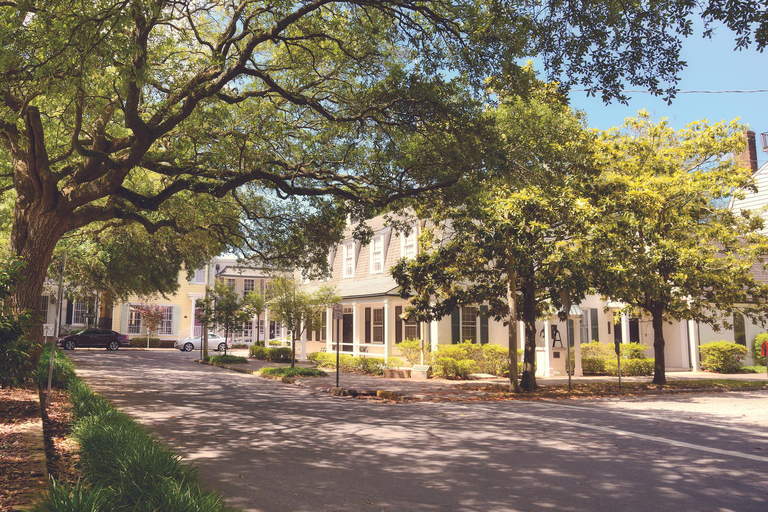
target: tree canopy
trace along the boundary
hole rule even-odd
[[[735,212],[728,209],[725,199],[753,186],[750,169],[736,164],[729,155],[743,146],[743,128],[736,123],[716,123],[696,122],[675,132],[664,119],[656,123],[643,111],[638,116],[627,120],[624,126],[603,133],[597,144],[603,170],[600,195],[603,220],[594,227],[591,244],[595,285],[601,293],[651,316],[654,332],[655,365],[654,383],[665,384],[665,369],[663,325],[664,321],[690,319],[720,328],[736,307],[752,318],[767,319],[768,286],[755,280],[752,269],[762,267],[768,254],[768,237],[761,234],[762,220],[754,212]]]
[[[577,298],[587,290],[586,280],[582,279],[578,288],[563,276],[580,274],[585,266],[575,256],[595,215],[593,203],[588,196],[593,178],[597,175],[592,153],[592,135],[584,129],[582,120],[565,105],[552,87],[541,84],[540,89],[527,98],[504,98],[495,115],[499,137],[487,151],[498,152],[493,165],[458,204],[442,201],[438,204],[426,203],[419,210],[435,224],[433,239],[423,239],[425,247],[415,260],[400,262],[392,271],[401,286],[401,296],[410,299],[411,307],[423,319],[440,318],[459,306],[481,305],[481,312],[509,325],[509,344],[513,359],[511,368],[516,368],[517,319],[525,320],[525,344],[522,386],[524,390],[535,390],[536,319],[561,301],[561,291],[567,291]],[[516,386],[515,371],[511,371],[512,387]]]
[[[568,2],[425,1],[283,0],[267,3],[255,0],[211,0],[204,2],[153,0],[103,0],[74,4],[64,0],[19,0],[0,3],[0,167],[0,189],[14,197],[10,250],[27,261],[16,297],[17,306],[35,311],[55,245],[65,236],[83,230],[94,237],[135,223],[152,235],[166,229],[184,234],[217,229],[227,241],[251,241],[257,254],[291,256],[322,265],[323,246],[339,238],[348,205],[375,206],[454,182],[459,174],[482,165],[474,148],[484,129],[482,90],[487,85],[524,92],[528,81],[518,62],[527,56],[541,55],[549,71],[563,78],[562,86],[579,83],[606,99],[621,98],[625,82],[671,97],[682,63],[679,58],[680,38],[690,33],[690,19],[698,5],[689,0],[629,4],[607,0],[585,6]],[[723,20],[739,34],[749,34],[760,21],[712,0],[706,17]],[[303,227],[324,226],[328,229],[284,231],[289,243],[276,243],[263,232],[285,224],[286,213]],[[202,194],[210,199],[210,214],[193,216],[202,206],[195,197]],[[278,251],[303,245],[319,251]],[[764,33],[757,33],[758,45],[764,44]]]

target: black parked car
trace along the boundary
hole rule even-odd
[[[77,347],[102,347],[108,350],[116,350],[121,346],[130,346],[129,337],[108,329],[87,329],[78,334],[74,334],[61,337],[57,339],[57,345],[67,350],[72,350]]]

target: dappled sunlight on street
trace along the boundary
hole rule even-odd
[[[188,355],[126,353],[110,358],[85,352],[74,355],[79,374],[120,408],[127,411],[199,467],[203,482],[228,496],[228,504],[248,510],[399,510],[675,510],[767,510],[768,502],[760,489],[768,485],[768,437],[757,437],[745,446],[734,422],[713,421],[702,411],[669,420],[597,401],[542,402],[406,403],[394,404],[325,395],[316,391],[197,364]]]

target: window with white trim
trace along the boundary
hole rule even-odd
[[[189,284],[205,284],[205,272],[206,274],[205,268],[201,269],[196,269],[192,278],[189,282],[191,283]]]
[[[384,308],[372,309],[372,341],[377,342],[384,343]]]
[[[384,256],[383,252],[384,238],[382,234],[373,238],[370,247],[370,252],[371,266],[370,273],[379,273],[383,272],[384,264]]]
[[[477,332],[477,308],[473,306],[465,306],[461,308],[461,337],[460,342],[470,341],[474,343],[478,341]]]
[[[409,259],[415,257],[417,253],[417,226],[415,224],[408,235],[401,234],[401,257]]]
[[[355,267],[355,246],[354,241],[350,243],[344,244],[343,249],[343,277],[346,278],[350,277],[354,277]]]
[[[253,279],[244,279],[243,286],[243,293],[246,294],[255,290],[255,280]]]
[[[419,322],[412,319],[408,319],[403,321],[403,339],[420,339],[419,326]]]
[[[72,320],[72,324],[86,324],[84,316],[87,310],[87,306],[86,302],[82,301],[75,301],[73,305]]]
[[[43,323],[48,323],[48,314],[49,296],[42,296],[41,299],[41,310],[40,312]]]
[[[128,334],[141,334],[141,315],[139,311],[131,309],[129,313],[128,326]]]
[[[233,278],[226,278],[225,281],[226,286],[230,288],[231,289],[235,289],[236,284],[236,280]]]
[[[164,315],[162,320],[158,328],[158,335],[169,335],[173,333],[173,309],[172,305],[163,307],[164,311]]]

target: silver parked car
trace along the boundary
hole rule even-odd
[[[183,340],[179,340],[174,343],[174,347],[181,351],[190,352],[194,350],[198,350],[201,348],[202,336],[192,337]],[[214,349],[223,352],[226,348],[230,348],[232,344],[232,340],[226,340],[221,336],[215,333],[208,333],[208,345],[209,349]]]

